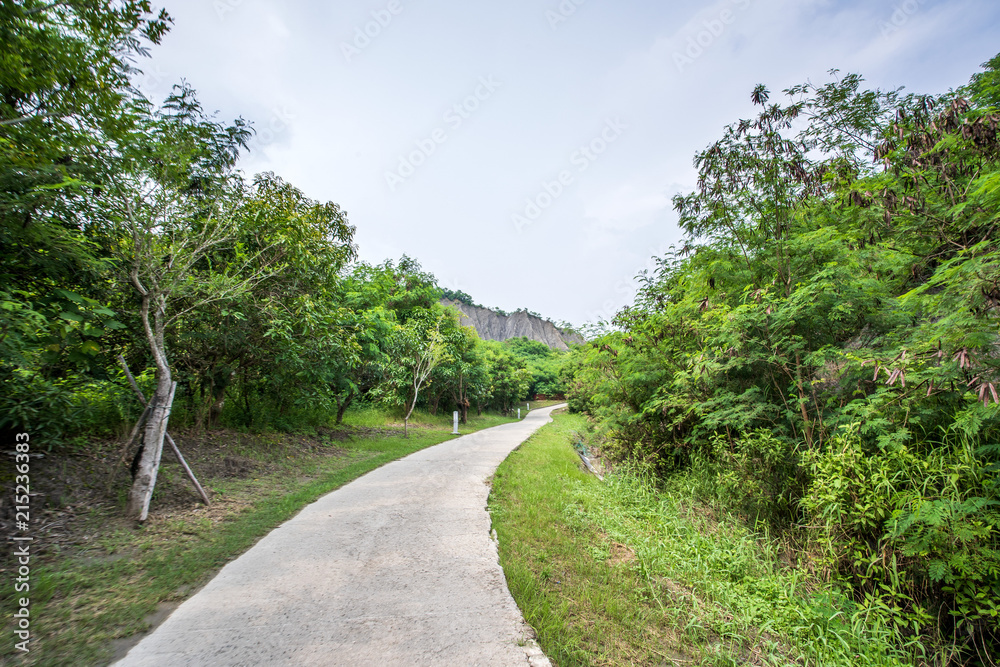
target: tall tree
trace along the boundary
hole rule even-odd
[[[202,263],[212,252],[233,241],[238,218],[234,215],[244,191],[241,177],[233,170],[240,151],[249,140],[250,130],[242,120],[225,127],[204,114],[191,89],[180,85],[159,110],[148,110],[147,104],[138,104],[139,128],[117,153],[108,156],[105,231],[118,256],[120,269],[139,300],[138,314],[148,350],[156,368],[156,384],[144,433],[142,455],[129,497],[128,514],[141,521],[146,519],[158,469],[175,388],[166,342],[167,329],[189,310],[242,293],[268,270],[248,271],[247,267],[255,264],[255,257],[234,246],[234,259],[229,265],[207,267]],[[185,305],[182,311],[171,308],[181,300]]]
[[[194,394],[201,394],[196,410],[204,421],[214,423],[219,417],[231,383],[239,379],[246,400],[254,389],[276,398],[278,412],[307,398],[323,408],[335,399],[335,388],[346,368],[352,368],[357,345],[351,338],[357,330],[354,313],[345,308],[341,294],[339,270],[355,256],[354,231],[342,209],[332,202],[321,203],[308,198],[301,190],[271,173],[258,174],[237,207],[233,242],[213,249],[206,261],[219,268],[233,264],[244,266],[249,275],[266,271],[266,277],[254,280],[248,291],[204,305],[186,315],[173,343],[182,375]],[[253,263],[239,263],[239,253],[254,259]]]
[[[132,124],[130,78],[138,58],[146,54],[146,45],[158,43],[172,21],[165,11],[155,12],[148,1],[67,0],[59,2],[26,0],[0,3],[0,41],[4,46],[0,64],[0,300],[4,302],[0,340],[0,380],[6,387],[0,424],[16,422],[23,429],[45,423],[46,437],[59,437],[54,410],[40,405],[33,409],[34,396],[45,395],[47,403],[67,401],[72,377],[100,377],[99,343],[114,322],[106,306],[110,296],[107,278],[107,249],[90,237],[89,228],[101,206],[99,180],[102,147],[122,141]]]

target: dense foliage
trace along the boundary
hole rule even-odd
[[[563,373],[563,369],[569,356],[567,352],[551,348],[544,343],[521,337],[504,341],[504,346],[516,356],[525,360],[530,374],[530,382],[528,388],[528,396],[562,397],[566,391],[566,379]]]
[[[634,305],[617,314],[613,329],[572,360],[571,406],[597,418],[612,456],[642,462],[663,477],[688,475],[700,482],[705,495],[784,535],[799,564],[847,591],[854,608],[843,610],[889,627],[916,664],[990,664],[1000,652],[1000,401],[996,387],[1000,378],[1000,107],[997,56],[966,87],[935,97],[865,90],[859,76],[835,76],[831,84],[790,88],[785,104],[772,103],[763,85],[752,92],[760,115],[728,126],[722,138],[697,155],[698,189],[674,201],[687,237],[684,247],[661,259],[655,275],[648,275]]]

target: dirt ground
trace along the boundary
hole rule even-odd
[[[87,549],[99,533],[130,525],[124,514],[125,501],[131,482],[129,469],[133,452],[122,453],[121,441],[95,439],[78,448],[31,454],[30,520],[34,554],[43,561]],[[213,485],[229,480],[262,477],[277,470],[277,463],[289,456],[342,456],[348,453],[336,445],[358,435],[374,435],[375,429],[322,429],[313,435],[281,434],[254,434],[225,429],[203,430],[191,428],[171,432],[180,450],[211,498]],[[192,515],[218,520],[239,509],[235,498],[214,498],[212,508],[206,508],[184,473],[171,449],[165,445],[148,523]],[[14,534],[14,451],[1,452],[0,483],[5,491],[0,497],[0,530],[7,535]],[[4,541],[0,563],[7,565],[13,542]]]

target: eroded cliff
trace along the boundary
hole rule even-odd
[[[555,349],[566,350],[571,343],[583,344],[585,340],[574,331],[561,329],[551,322],[524,311],[518,311],[509,315],[498,313],[492,310],[452,300],[444,299],[441,303],[455,308],[460,312],[462,325],[474,327],[482,339],[502,341],[512,338],[523,337],[542,342]]]

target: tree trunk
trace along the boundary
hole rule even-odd
[[[419,385],[415,383],[414,386],[414,394],[413,399],[405,413],[404,422],[404,438],[408,438],[408,422],[411,415],[415,408],[419,392]]]
[[[798,394],[800,411],[804,424],[804,430],[807,447],[811,450],[813,447],[812,427],[806,405],[807,397],[803,386],[801,354],[796,351],[796,369],[795,378]]]
[[[338,400],[338,406],[336,420],[336,425],[342,425],[344,415],[347,409],[353,400],[354,394],[352,391],[342,400]]]
[[[180,450],[169,433],[165,431],[165,440],[171,447],[185,472],[206,505],[211,505],[210,499],[184,458]],[[144,416],[148,414],[152,407],[151,403],[146,400],[144,395],[135,380],[123,356],[119,354],[118,359],[129,383],[138,398],[145,406]],[[132,476],[133,482],[141,460],[141,448],[133,463]]]
[[[210,408],[208,425],[211,430],[218,427],[225,402],[225,388],[220,391],[221,395],[217,397]]]
[[[455,405],[460,415],[460,423],[464,425],[467,423],[468,412],[471,404],[468,397],[453,393],[453,398],[455,402]]]
[[[241,370],[241,391],[244,404],[245,418],[249,424],[253,422],[253,414],[251,409],[250,396],[250,389],[247,377],[247,370],[244,366]]]
[[[226,400],[226,393],[236,374],[236,370],[231,369],[228,363],[224,362],[220,364],[213,362],[212,366],[207,374],[207,381],[211,403],[208,407],[205,423],[207,429],[217,428]],[[207,383],[203,378],[202,385]]]
[[[209,409],[207,424],[209,428],[217,428],[226,400],[226,393],[229,386],[236,371],[231,370],[227,372],[223,371],[213,373],[211,391],[212,403]]]
[[[458,401],[460,413],[460,423],[464,425],[467,424],[468,411],[470,402],[466,394],[466,387],[464,383],[464,373],[460,372],[459,379],[459,399]]]
[[[149,504],[154,488],[162,454],[165,435],[177,383],[172,382],[168,373],[167,378],[161,378],[158,382],[156,391],[152,399],[153,407],[152,412],[147,421],[145,430],[143,451],[129,497],[127,515],[140,521],[145,521],[148,516]]]
[[[172,381],[171,373],[165,352],[164,334],[166,315],[166,301],[163,295],[152,296],[135,278],[134,283],[142,296],[140,314],[147,340],[157,368],[156,377],[158,386],[150,400],[152,407],[144,432],[143,452],[129,496],[127,515],[140,521],[145,521],[148,515],[149,504],[155,485],[170,413],[177,384]],[[155,308],[151,322],[150,313],[151,306]]]

